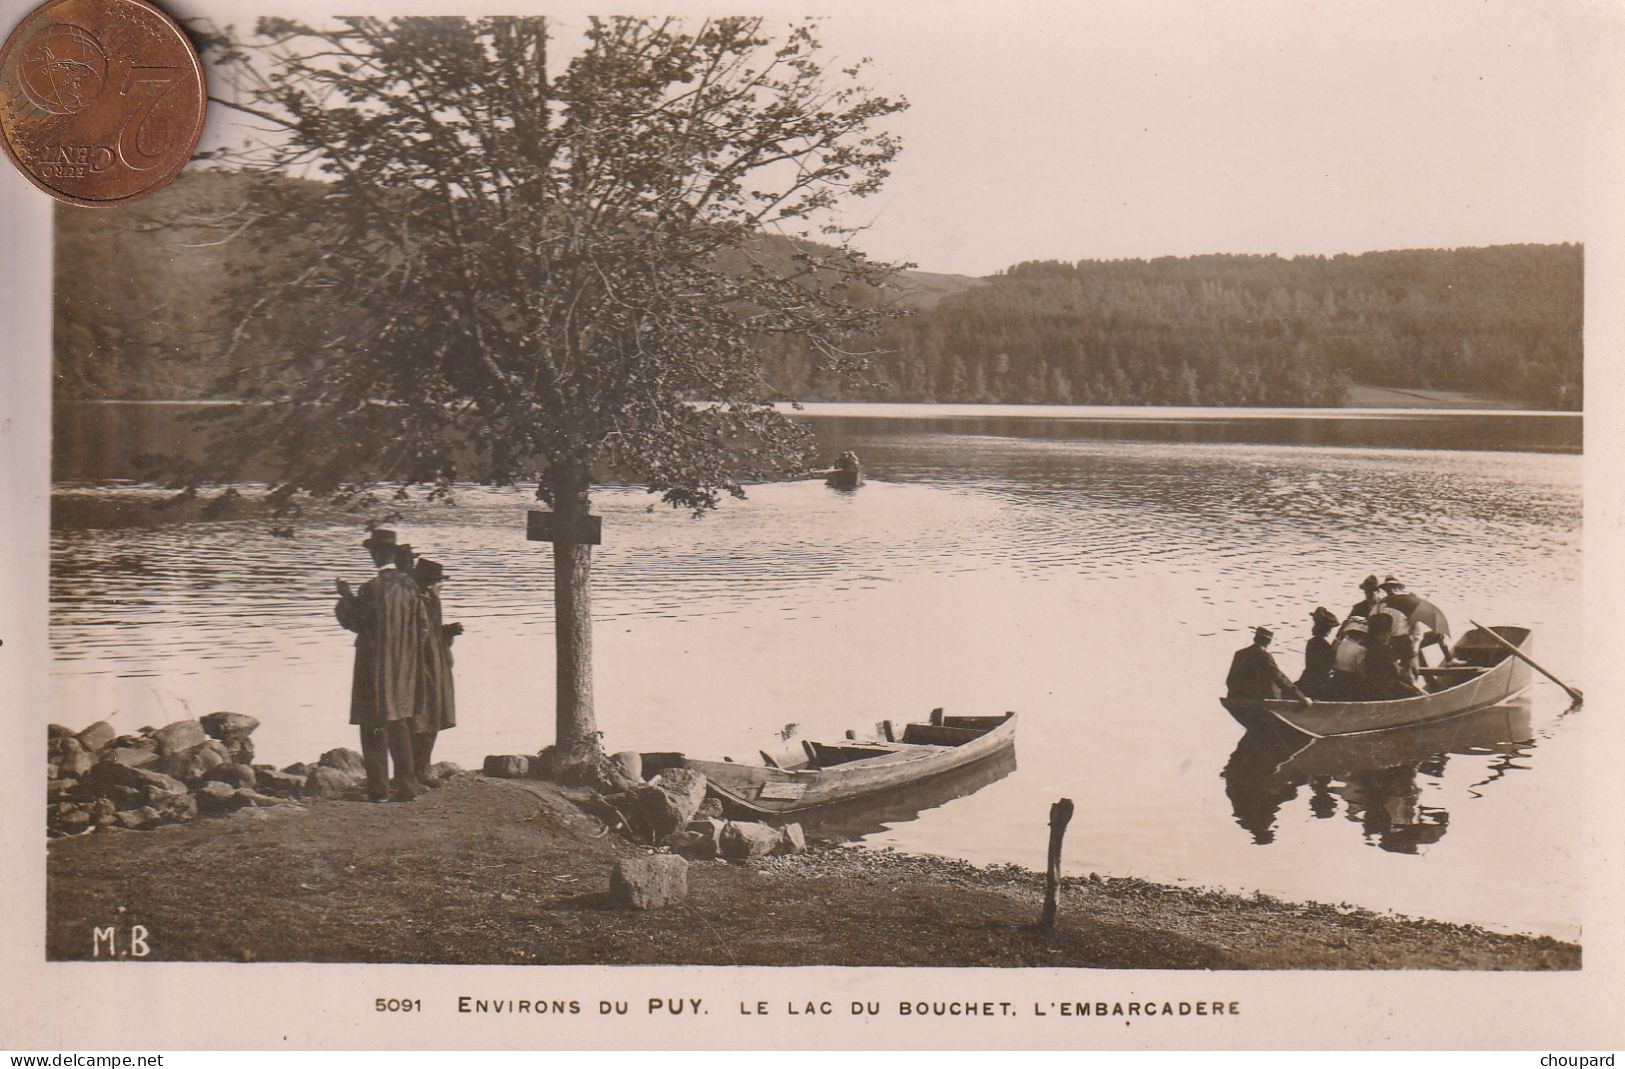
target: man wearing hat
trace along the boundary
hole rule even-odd
[[[1322,606],[1315,609],[1312,614],[1312,636],[1306,645],[1304,670],[1296,684],[1301,691],[1317,699],[1325,699],[1329,696],[1335,657],[1333,644],[1328,637],[1339,621],[1331,611]]]
[[[1312,700],[1282,673],[1267,648],[1274,634],[1267,627],[1259,626],[1254,629],[1254,643],[1234,654],[1226,681],[1228,698],[1245,700],[1272,699],[1290,696],[1305,705],[1312,704]]]
[[[440,781],[429,772],[434,745],[439,731],[456,726],[451,645],[454,638],[464,631],[461,623],[444,624],[439,590],[445,578],[445,570],[440,562],[424,557],[418,559],[412,574],[426,608],[426,625],[424,636],[423,667],[417,714],[413,718],[414,761],[419,780],[427,786],[438,786]]]
[[[1356,604],[1344,618],[1345,621],[1355,617],[1367,619],[1379,609],[1383,596],[1380,583],[1377,577],[1373,574],[1367,576],[1359,585],[1364,595],[1363,600]]]
[[[350,722],[359,726],[370,799],[381,802],[391,793],[390,762],[394,762],[394,798],[407,802],[421,792],[413,761],[412,718],[418,708],[427,613],[415,582],[397,566],[399,547],[395,531],[377,527],[362,544],[369,551],[379,572],[353,593],[343,579],[338,582],[340,599],[335,609],[340,624],[356,633]]]

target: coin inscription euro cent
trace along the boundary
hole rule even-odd
[[[0,146],[28,179],[57,199],[85,206],[118,205],[149,195],[173,179],[190,159],[202,132],[206,102],[204,71],[194,48],[177,24],[144,0],[50,0],[24,18],[0,49]]]

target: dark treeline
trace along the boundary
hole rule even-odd
[[[915,309],[915,315],[889,320],[884,336],[854,343],[879,350],[864,385],[819,372],[809,352],[770,340],[769,389],[792,398],[960,402],[1245,405],[1339,405],[1354,384],[1455,391],[1529,406],[1578,409],[1581,405],[1583,249],[1566,243],[1289,258],[1223,255],[1145,260],[1024,263],[986,280],[904,271],[898,293],[869,293],[866,299]],[[241,179],[196,171],[153,198],[111,216],[67,207],[57,213],[55,344],[57,395],[62,398],[188,399],[230,396],[233,377],[280,374],[293,347],[320,349],[346,313],[336,308],[287,309],[263,278],[309,254],[288,234],[246,225]]]
[[[1023,263],[890,326],[872,376],[875,387],[855,390],[813,373],[806,354],[786,349],[775,354],[776,384],[792,396],[971,402],[1241,405],[1339,405],[1353,384],[1465,392],[1540,407],[1581,407],[1583,249],[1565,244],[1295,257],[1221,255],[1143,260]]]

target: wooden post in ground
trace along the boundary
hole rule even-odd
[[[1064,798],[1051,805],[1049,825],[1050,829],[1045,901],[1040,926],[1047,931],[1053,930],[1056,918],[1062,844],[1067,827],[1074,811],[1074,804],[1070,799]]]

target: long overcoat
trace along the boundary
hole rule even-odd
[[[354,598],[341,598],[335,609],[340,624],[356,633],[350,723],[361,725],[379,725],[412,718],[418,708],[423,666],[424,637],[427,630],[427,611],[415,580],[396,569],[386,568],[362,585]]]
[[[423,647],[423,667],[417,715],[414,719],[414,733],[428,733],[454,727],[456,723],[451,649],[452,638],[443,622],[442,606],[438,593],[430,588],[421,594],[427,613]]]

